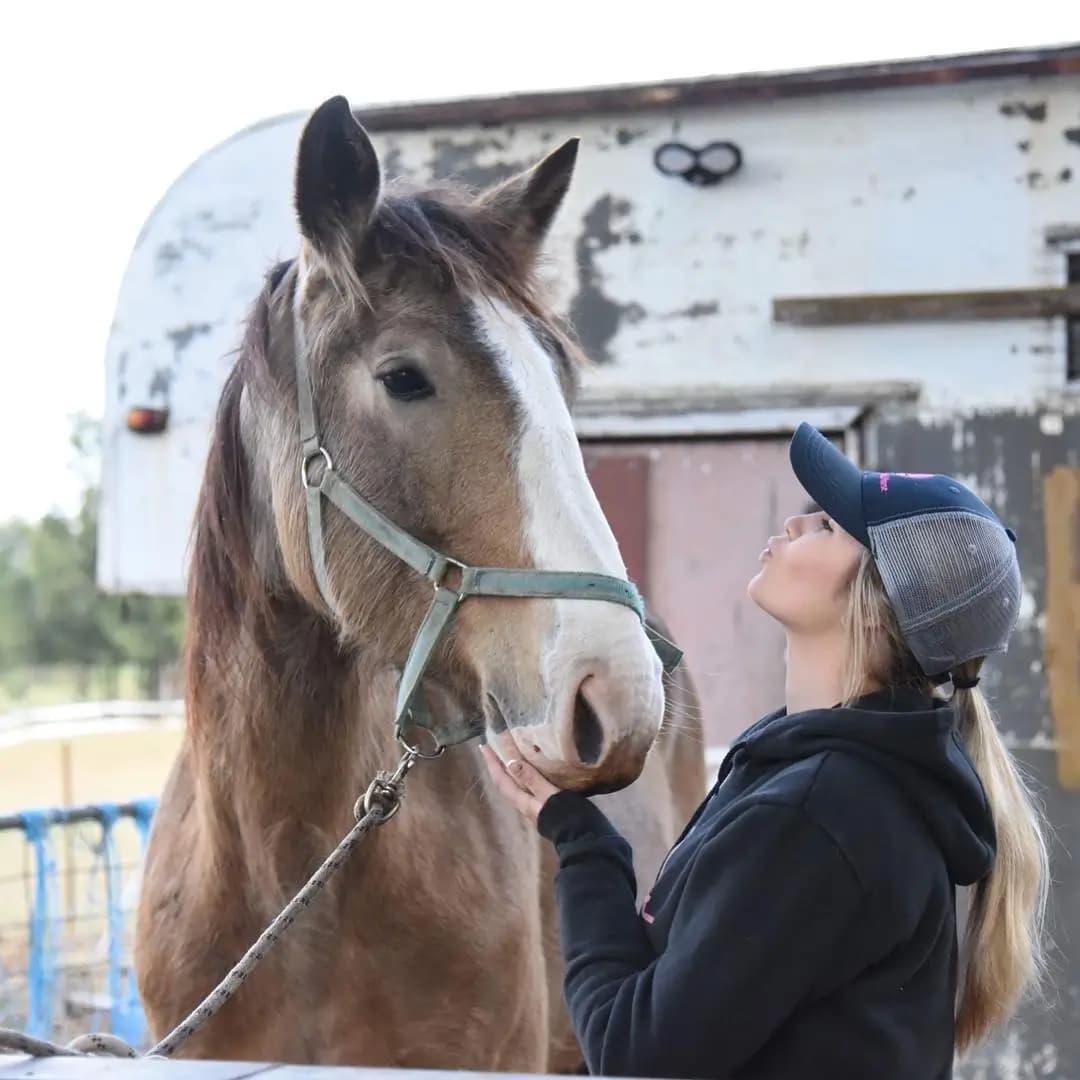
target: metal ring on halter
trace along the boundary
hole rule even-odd
[[[311,483],[309,476],[309,466],[316,458],[321,457],[325,463],[324,475],[334,470],[332,458],[324,446],[320,446],[301,460],[300,472],[303,488],[307,490],[320,485]]]
[[[448,556],[440,556],[438,564],[438,573],[430,577],[434,591],[438,593],[441,588],[455,593],[459,598],[463,598],[458,588],[454,588],[446,584],[447,572],[451,569],[456,569],[463,582],[468,566]]]
[[[414,755],[417,759],[424,760],[433,760],[441,757],[447,748],[445,745],[436,745],[436,750],[432,753],[426,753],[414,746],[405,738],[403,734],[399,733],[396,737],[398,744],[408,753]]]

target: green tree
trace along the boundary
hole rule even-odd
[[[115,688],[117,669],[126,664],[138,668],[143,695],[157,696],[162,668],[178,658],[183,636],[183,603],[175,598],[105,595],[98,590],[95,577],[99,499],[100,426],[82,415],[74,422],[72,443],[84,488],[79,512],[72,517],[53,513],[32,524],[12,523],[0,527],[0,678],[13,678],[28,665],[69,665],[82,674],[75,691],[84,696],[92,671],[102,672],[110,689]]]

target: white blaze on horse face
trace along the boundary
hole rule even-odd
[[[476,304],[477,320],[486,347],[495,357],[523,418],[517,461],[518,482],[527,517],[525,538],[538,569],[589,571],[624,576],[626,570],[613,535],[587,477],[574,428],[555,369],[555,361],[545,351],[522,318],[497,299],[482,299]]]
[[[516,460],[517,483],[524,512],[524,541],[537,569],[583,571],[625,577],[625,567],[614,536],[587,477],[573,424],[555,369],[555,360],[543,349],[523,318],[498,300],[483,297],[475,303],[477,325],[484,343],[495,358],[520,410],[522,425]],[[580,681],[593,674],[590,697],[608,697],[599,684],[622,680],[625,692],[636,693],[650,725],[660,696],[659,665],[634,612],[618,604],[585,600],[550,600],[552,620],[540,661],[548,723],[568,708],[567,694],[576,695]],[[591,701],[604,724],[614,736],[642,722],[642,716],[605,716],[604,701]]]

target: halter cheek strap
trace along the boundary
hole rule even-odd
[[[471,596],[603,600],[632,608],[643,622],[646,633],[666,672],[672,672],[682,659],[682,652],[646,622],[643,598],[631,582],[613,576],[594,573],[475,567],[458,562],[420,541],[386,517],[339,476],[330,455],[319,439],[311,379],[304,348],[296,349],[301,451],[300,479],[306,496],[309,547],[318,588],[329,608],[338,615],[330,587],[326,564],[322,501],[325,497],[371,538],[433,584],[434,597],[415,638],[400,678],[395,711],[395,732],[400,738],[409,724],[427,728],[440,748],[466,741],[483,733],[483,723],[479,716],[451,725],[444,722],[436,726],[427,710],[420,689],[424,673],[461,603]],[[313,476],[313,466],[321,462],[318,478]]]

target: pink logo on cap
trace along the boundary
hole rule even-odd
[[[898,472],[896,473],[883,473],[879,474],[879,488],[882,493],[888,492],[889,477],[894,476],[911,479],[921,479],[932,478],[934,474],[922,474]]]

